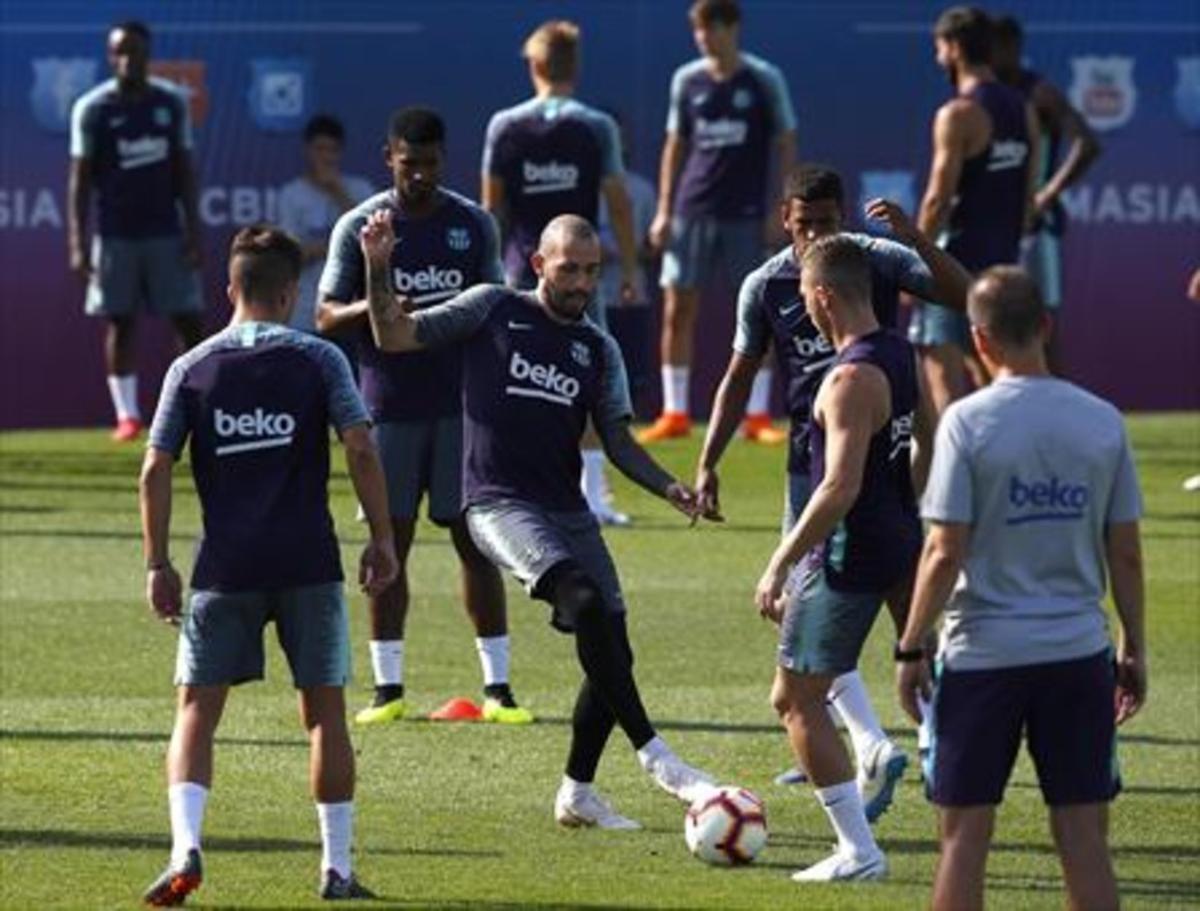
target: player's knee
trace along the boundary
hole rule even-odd
[[[547,593],[554,609],[553,626],[566,632],[576,631],[581,625],[589,626],[603,620],[605,609],[603,596],[598,587],[588,574],[577,564],[572,561],[567,561],[551,569],[546,580]]]

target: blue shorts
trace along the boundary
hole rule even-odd
[[[1112,801],[1121,788],[1117,759],[1114,708],[1115,681],[1111,653],[1106,651],[1081,659],[1006,668],[957,671],[938,667],[933,700],[934,733],[925,775],[928,799],[941,806],[995,805],[1001,802],[1024,732],[1045,802],[1052,806]]]
[[[1063,283],[1061,245],[1059,237],[1050,231],[1043,230],[1023,237],[1021,244],[1020,263],[1037,285],[1047,309],[1056,309],[1061,306],[1063,298]]]
[[[344,686],[350,678],[350,657],[348,619],[341,581],[270,592],[231,592],[193,591],[180,630],[176,662],[175,685],[184,686],[234,685],[264,678],[263,632],[268,623],[275,622],[277,638],[287,658],[296,689],[320,686]]]
[[[970,326],[967,316],[961,312],[936,304],[917,300],[913,307],[908,329],[909,342],[918,346],[954,345],[964,351],[973,351],[973,344],[970,334]]]
[[[421,421],[383,422],[375,426],[373,433],[378,447],[386,481],[390,514],[393,519],[404,521],[416,521],[422,496],[428,492],[428,516],[434,523],[445,526],[458,521],[461,511],[462,445],[462,417],[456,416]]]
[[[182,239],[176,236],[129,239],[93,237],[91,258],[93,273],[86,292],[85,310],[88,315],[110,317],[134,316],[142,309],[157,315],[176,316],[202,313],[203,304],[199,272],[184,261]]]
[[[552,568],[568,561],[576,563],[598,588],[609,611],[624,614],[625,606],[616,569],[602,537],[598,522],[590,512],[548,512],[526,502],[514,500],[499,500],[467,508],[466,515],[467,527],[477,548],[497,566],[512,573],[533,598],[549,600],[551,594],[542,583]],[[556,615],[551,622],[558,630],[569,631],[572,625]]]
[[[734,288],[738,287],[745,276],[764,261],[763,221],[759,218],[722,220],[711,216],[684,217],[676,216],[671,219],[669,240],[663,258],[660,280],[662,288],[697,289],[709,285],[719,264],[723,264],[727,277]]]
[[[787,586],[788,596],[779,636],[777,665],[791,672],[837,676],[856,669],[861,652],[884,598],[882,593],[847,592],[834,590],[828,585],[823,566],[804,559],[795,567]]]

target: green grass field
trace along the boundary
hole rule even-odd
[[[664,505],[619,483],[620,506],[633,514],[637,527],[608,535],[627,592],[638,673],[650,713],[679,752],[720,776],[758,791],[767,802],[772,841],[757,864],[740,870],[709,869],[687,856],[682,837],[682,808],[648,783],[618,731],[597,780],[619,809],[647,825],[635,834],[557,830],[551,816],[578,675],[571,642],[547,627],[545,608],[509,589],[516,692],[542,719],[527,729],[406,722],[355,736],[359,757],[357,869],[396,908],[916,908],[926,903],[936,851],[934,816],[912,774],[876,829],[893,869],[887,883],[801,888],[786,874],[825,855],[832,835],[808,788],[783,789],[770,782],[790,758],[766,698],[773,667],[774,636],[750,605],[753,586],[778,534],[783,454],[735,444],[723,472],[727,525],[690,529]],[[172,719],[173,631],[151,618],[144,603],[135,480],[140,451],[112,446],[100,432],[6,433],[0,441],[0,906],[17,909],[131,907],[165,861],[169,843],[161,762]],[[1150,693],[1148,708],[1123,731],[1120,755],[1127,789],[1115,806],[1112,837],[1126,907],[1200,907],[1200,495],[1182,493],[1181,479],[1200,470],[1200,418],[1193,415],[1131,419],[1148,512],[1144,532],[1149,567]],[[318,835],[306,784],[306,751],[285,666],[272,644],[268,680],[235,691],[218,738],[216,779],[206,822],[206,881],[190,906],[267,908],[316,906]],[[479,673],[469,626],[458,601],[454,556],[443,533],[423,527],[413,559],[407,688],[418,710],[427,711],[452,694],[478,695]],[[1054,908],[1062,905],[1056,862],[1030,764],[1022,757],[1001,813],[987,881],[993,908]],[[915,741],[893,697],[890,623],[879,622],[861,664],[884,724],[915,753]],[[174,555],[185,564],[199,521],[187,474],[178,473]],[[347,565],[362,541],[345,475],[340,470],[331,487]],[[358,705],[369,690],[364,602],[351,598],[357,678],[350,698]],[[656,450],[674,470],[690,475],[697,444],[694,440]]]

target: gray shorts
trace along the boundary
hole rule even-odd
[[[736,289],[744,277],[764,261],[763,222],[760,218],[723,220],[708,216],[689,218],[676,216],[671,219],[669,240],[664,254],[659,284],[664,288],[675,287],[686,289],[702,288],[710,283],[719,264],[723,264],[728,279]]]
[[[782,525],[782,536],[786,536],[795,526],[803,512],[811,495],[811,480],[809,475],[789,471],[787,477]]]
[[[445,526],[458,521],[461,511],[462,445],[462,417],[457,416],[410,422],[384,422],[376,425],[373,431],[386,478],[390,515],[394,520],[416,521],[422,496],[428,492],[428,516],[434,523]]]
[[[622,614],[626,609],[616,570],[601,534],[599,524],[590,512],[548,512],[524,501],[500,500],[469,507],[466,512],[467,527],[477,547],[497,566],[510,572],[534,599],[548,600],[551,594],[540,586],[550,568],[569,560],[575,562],[599,589],[609,611]]]
[[[780,630],[778,650],[778,666],[793,672],[837,676],[855,669],[865,642],[883,601],[883,594],[835,591],[828,586],[823,567],[810,565],[803,559],[793,572],[787,586],[789,593]]]
[[[953,345],[966,352],[974,351],[970,333],[970,324],[965,314],[937,304],[922,301],[918,301],[914,304],[908,330],[909,340],[913,345],[922,346]]]
[[[1063,283],[1061,245],[1059,237],[1049,231],[1039,231],[1031,235],[1027,235],[1022,239],[1020,261],[1021,265],[1031,276],[1041,292],[1045,306],[1050,309],[1056,309],[1061,306],[1063,298]]]
[[[125,238],[102,238],[97,234],[93,239],[91,255],[93,272],[85,296],[85,311],[88,315],[110,317],[134,316],[140,309],[162,316],[197,314],[204,309],[199,271],[185,262],[181,237]]]
[[[303,689],[319,686],[345,686],[350,676],[349,625],[341,581],[270,592],[239,592],[193,591],[183,619],[178,644],[174,684],[191,686],[234,685],[264,677],[263,632],[268,623],[275,622],[277,638],[289,662],[295,688]]]

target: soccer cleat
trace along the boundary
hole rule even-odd
[[[857,784],[867,821],[874,823],[891,805],[896,784],[900,781],[909,763],[909,757],[889,740],[883,740],[876,743],[857,774]]]
[[[742,437],[749,442],[772,446],[781,445],[788,440],[788,433],[773,427],[770,416],[765,414],[747,415],[742,423],[741,432]]]
[[[535,718],[531,711],[518,705],[512,697],[511,691],[504,695],[487,695],[484,700],[482,710],[482,720],[495,723],[515,725],[521,725],[533,723]]]
[[[591,510],[592,514],[601,526],[616,527],[626,527],[631,524],[631,520],[628,514],[620,512],[605,504],[600,506],[592,505]]]
[[[142,423],[137,418],[120,418],[117,423],[110,436],[111,439],[116,442],[131,442],[136,440],[141,435],[143,427]]]
[[[175,868],[170,866],[149,886],[143,895],[143,903],[153,907],[176,907],[182,905],[187,895],[199,888],[202,882],[202,866],[199,850],[190,849],[182,866]]]
[[[838,851],[818,863],[792,874],[791,879],[796,882],[820,882],[877,880],[885,877],[888,870],[886,859],[882,851],[877,850],[872,854],[860,857]]]
[[[650,760],[644,768],[661,788],[686,803],[690,804],[716,787],[715,779],[706,773],[689,765],[671,752]]]
[[[555,799],[554,812],[556,822],[560,825],[569,828],[592,827],[613,830],[636,830],[642,828],[641,824],[616,812],[608,802],[591,788],[573,794],[564,787],[560,787]]]
[[[326,900],[374,899],[378,897],[373,891],[362,885],[352,873],[347,877],[342,877],[334,869],[327,869],[324,874],[319,894],[321,899]]]
[[[1187,492],[1196,492],[1200,491],[1200,474],[1189,477],[1185,480],[1182,485],[1183,490]]]
[[[793,767],[781,773],[775,777],[774,782],[776,785],[785,786],[797,785],[807,783],[809,779],[806,773],[801,769],[797,767]]]
[[[637,440],[641,443],[650,443],[667,439],[687,437],[690,433],[690,420],[687,414],[680,412],[664,412],[655,422],[637,433]]]
[[[384,701],[377,697],[371,705],[359,711],[355,716],[355,724],[360,725],[372,725],[388,723],[400,720],[407,716],[408,709],[406,701],[402,698],[393,699]]]

